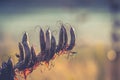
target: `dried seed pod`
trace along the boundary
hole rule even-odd
[[[12,62],[10,58],[9,58],[8,62],[6,62],[2,63],[6,65],[5,66],[1,68],[0,73],[0,80],[2,79],[3,80],[14,80],[14,71]]]
[[[35,63],[36,59],[36,53],[34,47],[32,45],[31,49],[32,59]]]
[[[40,28],[40,32],[39,36],[40,44],[41,52],[44,52],[46,47],[45,39],[43,30],[41,29],[43,28]]]
[[[70,43],[67,49],[68,50],[72,50],[75,45],[75,35],[74,30],[71,26],[70,31],[71,38]]]
[[[56,49],[56,41],[54,36],[52,34],[51,41],[51,47],[50,52],[49,59],[52,59],[55,53]]]
[[[24,60],[24,52],[23,47],[21,43],[19,43],[19,47],[18,45],[20,54],[19,57],[19,62]]]
[[[52,34],[51,41],[51,47],[49,51],[46,51],[47,55],[45,57],[45,61],[48,62],[52,59],[55,53],[56,47],[56,41],[54,36]]]
[[[51,46],[51,32],[49,28],[48,29],[46,32],[46,50],[50,50]]]
[[[25,52],[24,53],[25,56],[23,61],[18,62],[15,66],[14,69],[16,69],[16,68],[20,71],[25,70],[29,63],[31,58],[31,52],[29,46],[28,38],[27,33],[24,33],[22,40],[23,48]]]
[[[51,47],[51,32],[49,28],[48,28],[46,32],[46,48],[44,54],[46,55],[43,55],[43,61],[48,61],[49,56]]]
[[[32,54],[31,60],[28,66],[26,67],[28,68],[32,68],[35,64],[37,59],[36,56],[35,50],[33,46],[31,48],[31,56]]]
[[[63,27],[62,25],[59,33],[59,41],[57,46],[56,53],[58,53],[63,47],[63,40],[64,42],[63,38],[63,34],[64,30],[63,31]]]
[[[27,33],[24,33],[22,40],[22,42],[25,52],[25,59],[24,60],[26,61],[24,61],[26,65],[25,65],[26,67],[29,62],[31,57],[31,53],[28,40],[28,36]]]
[[[64,50],[67,46],[68,42],[68,38],[66,29],[62,23],[63,29],[63,48]]]
[[[59,39],[57,47],[56,45],[56,41],[54,36],[52,35],[51,37],[51,32],[48,27],[48,30],[46,32],[46,39],[45,41],[44,33],[42,29],[40,29],[40,33],[39,38],[40,36],[40,41],[41,53],[43,53],[36,56],[35,50],[33,46],[30,48],[28,40],[28,36],[27,33],[24,34],[22,40],[22,45],[20,42],[18,46],[19,48],[20,55],[17,55],[17,56],[19,59],[18,63],[14,66],[13,65],[10,57],[7,62],[3,62],[2,64],[2,67],[0,67],[0,80],[2,79],[3,80],[14,80],[15,75],[15,71],[16,67],[21,73],[21,71],[24,72],[24,78],[26,79],[28,73],[32,72],[34,66],[36,66],[35,64],[40,62],[44,62],[44,61],[48,63],[49,65],[49,62],[54,56],[56,52],[59,53],[60,51],[67,50],[72,50],[75,44],[75,35],[74,30],[71,26],[70,31],[71,38],[69,46],[67,48],[68,42],[68,38],[66,29],[63,24],[62,26],[61,24],[61,28],[59,34]],[[73,52],[71,53],[75,53],[77,52]]]
[[[7,62],[7,66],[8,72],[9,75],[7,75],[11,78],[8,79],[13,80],[14,79],[15,73],[13,68],[13,64],[11,58],[9,58]]]
[[[7,62],[7,66],[11,67],[11,70],[13,68],[13,64],[11,58],[9,58]]]

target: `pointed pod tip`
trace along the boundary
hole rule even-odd
[[[74,31],[74,29],[71,25],[70,30]]]
[[[51,39],[55,39],[54,35],[51,35]]]
[[[44,32],[42,28],[41,27],[39,32],[40,36],[43,36],[44,34]]]
[[[24,36],[27,36],[29,34],[26,32],[25,31]]]
[[[23,37],[22,41],[27,41],[28,39],[28,33],[26,31],[23,35]]]
[[[41,27],[40,26],[40,31],[43,31]]]
[[[62,25],[61,23],[61,28],[65,28],[63,23]]]
[[[12,63],[12,60],[10,56],[7,63]]]
[[[50,28],[48,28],[46,32],[46,35],[51,34]]]
[[[49,32],[51,32],[49,26],[47,30]]]
[[[54,42],[56,42],[55,39],[56,38],[52,35],[51,37],[51,41]]]
[[[70,29],[70,33],[72,37],[73,35],[75,38],[75,30],[72,26]]]

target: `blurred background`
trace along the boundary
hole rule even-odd
[[[120,54],[119,56],[120,50],[120,1],[118,0],[1,0],[0,3],[0,63],[3,61],[7,60],[10,55],[13,59],[14,64],[16,61],[15,54],[18,53],[18,42],[21,42],[21,39],[24,32],[28,32],[29,36],[30,44],[35,46],[36,52],[40,52],[39,45],[39,27],[41,27],[45,30],[49,27],[52,32],[53,30],[53,32],[58,42],[58,36],[60,28],[60,23],[64,23],[66,28],[67,30],[68,28],[68,33],[70,36],[69,31],[70,25],[75,28],[76,39],[76,43],[75,48],[72,50],[78,53],[67,59],[67,55],[66,55],[59,57],[53,61],[55,65],[54,67],[49,70],[43,69],[44,67],[41,66],[30,75],[29,74],[28,80],[120,80]]]

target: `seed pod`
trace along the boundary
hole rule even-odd
[[[25,60],[24,58],[25,62],[25,67],[29,62],[31,57],[31,53],[28,40],[28,36],[27,33],[24,33],[22,40],[22,42],[25,52]]]
[[[42,29],[43,28],[40,28],[40,32],[39,37],[40,42],[41,52],[44,52],[46,47],[45,40],[44,33]]]
[[[67,32],[64,26],[65,25],[61,25],[63,26],[63,49],[65,49],[66,48],[68,43],[68,39]]]
[[[68,50],[72,50],[75,45],[75,35],[74,30],[71,26],[70,30],[71,40],[69,45],[67,49]]]
[[[59,33],[59,41],[57,46],[56,53],[60,51],[63,47],[63,30],[64,32],[63,27],[62,25]]]
[[[50,50],[51,46],[51,32],[49,28],[48,29],[46,32],[46,50]]]
[[[24,60],[17,63],[14,68],[15,70],[16,68],[20,71],[21,71],[25,69],[29,63],[31,58],[31,54],[29,46],[28,38],[27,33],[24,33],[22,40],[23,47],[25,52],[24,54],[25,56]]]
[[[49,56],[50,52],[51,44],[51,32],[49,28],[48,28],[46,32],[46,48],[43,56],[41,56],[42,61],[48,61]]]
[[[6,65],[3,67],[2,68],[0,71],[0,80],[14,80],[14,74],[13,65],[11,59],[9,57],[8,61],[3,63],[3,65]]]
[[[52,34],[51,41],[51,47],[50,52],[49,59],[52,59],[55,53],[56,47],[56,41],[54,36]]]
[[[20,54],[19,58],[19,62],[24,60],[24,52],[23,47],[21,43],[19,43],[19,50]]]
[[[31,56],[32,54],[31,60],[27,68],[32,68],[36,62],[37,59],[36,56],[35,50],[33,46],[31,48]]]
[[[32,59],[35,63],[36,59],[36,53],[34,47],[32,45],[31,49]]]
[[[8,71],[7,71],[9,75],[8,75],[10,80],[13,80],[15,75],[14,69],[13,68],[13,64],[11,58],[9,58],[7,62],[7,67]]]
[[[13,68],[13,64],[11,58],[9,58],[7,62],[7,66],[11,67],[11,70]]]

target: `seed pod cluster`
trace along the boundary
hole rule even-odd
[[[19,50],[19,54],[16,55],[17,59],[18,57],[18,61],[14,66],[13,64],[11,60],[10,58],[7,62],[3,62],[2,64],[2,67],[0,67],[0,80],[2,79],[3,80],[14,80],[17,72],[21,73],[23,74],[25,79],[26,79],[27,75],[31,73],[36,67],[42,63],[48,63],[52,60],[53,60],[55,55],[58,54],[60,54],[62,51],[64,54],[64,51],[70,51],[74,48],[75,44],[75,33],[73,28],[71,26],[69,33],[70,31],[70,38],[71,36],[70,40],[71,39],[68,45],[68,38],[67,31],[64,25],[61,25],[61,27],[59,33],[59,38],[58,43],[57,45],[55,37],[52,33],[51,35],[51,30],[48,28],[45,33],[45,35],[43,30],[41,27],[39,33],[40,49],[41,50],[38,54],[37,56],[36,53],[34,46],[30,46],[29,42],[28,35],[26,32],[24,33],[22,38],[22,42],[19,42],[18,46]],[[9,77],[6,77],[4,76],[8,76]],[[9,75],[8,74],[9,72]],[[8,78],[10,79],[7,79]]]

